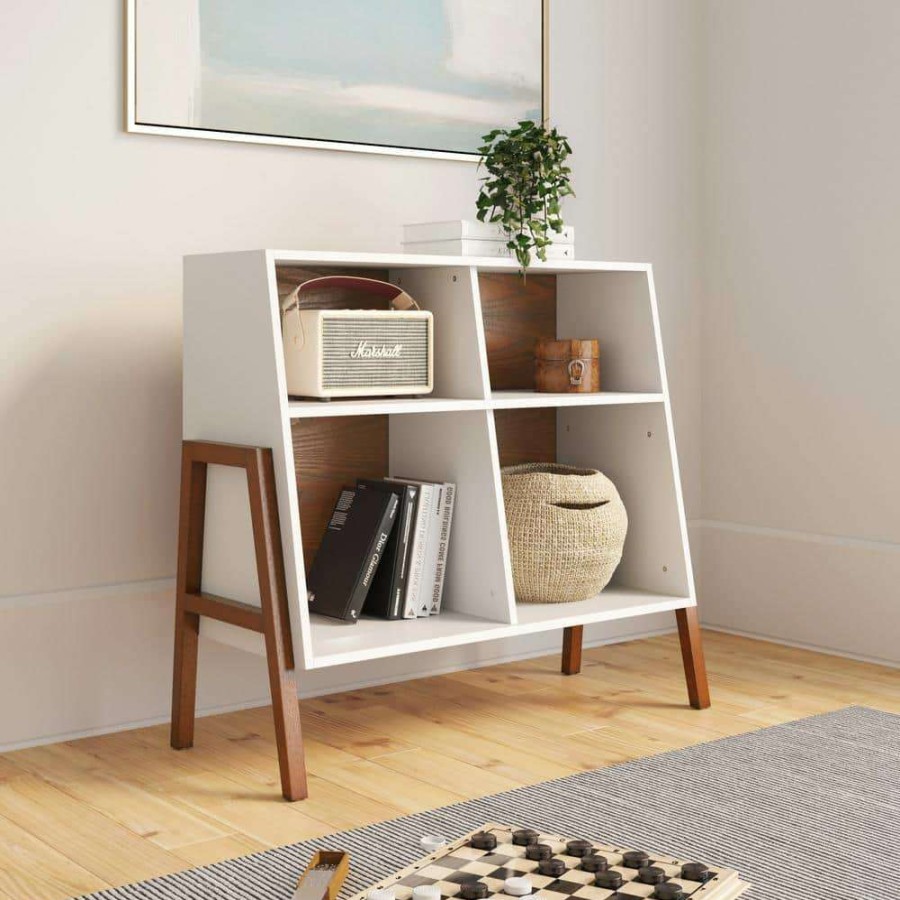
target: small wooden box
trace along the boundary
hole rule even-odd
[[[580,393],[599,392],[599,342],[595,339],[539,339],[535,347],[534,378],[536,392],[567,393]]]

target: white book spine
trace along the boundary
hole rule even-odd
[[[403,245],[404,252],[409,253],[479,257],[494,257],[509,258],[513,255],[504,242],[481,240],[464,239],[462,240],[447,240],[428,242],[407,243]],[[575,245],[554,243],[545,248],[547,260],[575,259]]]
[[[444,483],[442,495],[440,537],[438,546],[437,565],[432,602],[431,614],[435,615],[440,613],[446,567],[450,533],[455,499],[456,485],[452,483]]]
[[[500,223],[482,222],[475,220],[454,220],[443,222],[408,224],[403,226],[403,243],[429,242],[468,239],[506,242],[507,238]],[[564,226],[562,231],[553,235],[555,243],[574,243],[574,226]]]
[[[444,485],[439,483],[428,485],[431,491],[431,504],[429,512],[428,539],[424,562],[421,586],[418,598],[417,613],[418,617],[426,617],[432,614],[432,598],[436,577],[438,550],[440,539],[442,497]]]
[[[416,513],[416,524],[410,554],[410,566],[405,597],[403,618],[411,619],[418,617],[419,596],[423,582],[423,574],[426,555],[430,519],[431,499],[431,485],[422,485],[419,492],[419,497]]]

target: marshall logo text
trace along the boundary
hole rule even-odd
[[[397,343],[393,346],[381,345],[374,345],[367,341],[363,340],[358,343],[357,347],[349,353],[351,359],[398,359],[401,357],[402,345]]]

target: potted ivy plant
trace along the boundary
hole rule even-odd
[[[552,234],[562,232],[561,201],[566,196],[575,194],[570,183],[571,169],[565,164],[572,150],[567,139],[556,130],[526,119],[510,129],[495,129],[483,136],[479,163],[486,171],[477,201],[477,219],[482,222],[498,223],[507,239],[506,247],[516,256],[523,277],[532,261],[532,252],[542,261],[546,260],[547,248],[552,242]]]

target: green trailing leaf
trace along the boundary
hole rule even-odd
[[[510,129],[494,129],[482,137],[483,144],[479,149],[481,159],[479,165],[487,171],[476,204],[478,221],[499,223],[507,239],[507,248],[514,253],[524,276],[532,260],[532,251],[542,261],[546,260],[546,249],[552,242],[551,232],[558,233],[563,229],[560,207],[561,198],[574,195],[570,182],[571,169],[564,163],[572,152],[568,140],[554,128],[549,130],[540,124],[526,119]]]

